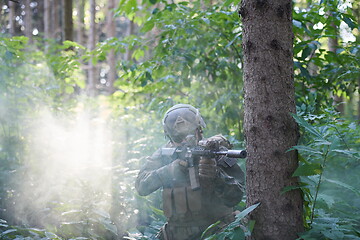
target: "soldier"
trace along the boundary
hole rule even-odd
[[[148,158],[146,163],[140,171],[135,185],[139,195],[146,196],[160,188],[163,188],[163,208],[164,214],[167,218],[167,222],[160,231],[157,237],[162,240],[196,240],[200,239],[203,232],[212,224],[218,221],[217,229],[221,229],[234,220],[233,207],[241,201],[244,189],[244,174],[234,159],[223,156],[214,158],[199,157],[197,167],[200,185],[200,189],[192,189],[190,185],[189,174],[187,170],[188,164],[184,159],[170,159],[161,153],[161,148]],[[166,113],[163,119],[163,125],[166,137],[170,140],[166,147],[176,147],[186,144],[200,144],[205,147],[211,147],[217,144],[222,150],[231,148],[231,144],[221,135],[217,135],[203,140],[202,130],[206,125],[198,110],[191,105],[183,104],[178,104],[169,109]]]

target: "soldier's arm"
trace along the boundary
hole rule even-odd
[[[141,169],[138,175],[135,183],[135,187],[139,194],[139,195],[144,196],[148,195],[153,192],[160,188],[162,185],[162,181],[160,177],[157,173],[157,170],[161,168],[162,166],[162,162],[161,162],[159,150],[158,151],[154,153],[151,157],[148,157],[145,164]]]
[[[242,199],[244,193],[245,187],[245,180],[244,173],[239,166],[239,165],[235,164],[232,166],[225,166],[227,167],[221,166],[219,168],[219,174],[216,180],[215,185],[215,191],[219,198],[221,198],[226,206],[232,207],[239,203]]]
[[[218,167],[219,173],[215,181],[215,192],[219,198],[223,200],[224,204],[230,207],[234,206],[239,203],[242,199],[244,193],[245,187],[245,177],[244,173],[239,166],[236,159],[223,156],[217,158]],[[222,135],[216,135],[204,140],[205,147],[210,147],[214,145],[220,145],[220,150],[227,150],[232,148],[232,144]],[[213,143],[216,142],[217,144]]]
[[[161,148],[152,155],[152,156],[148,158],[144,166],[140,171],[137,178],[135,185],[139,195],[145,196],[155,191],[161,187],[167,186],[171,186],[178,178],[180,179],[184,178],[185,174],[186,167],[183,160],[177,159],[173,161],[170,159],[164,159],[168,164],[163,164],[163,158],[161,155]]]

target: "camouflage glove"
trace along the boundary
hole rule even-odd
[[[214,150],[218,150],[219,148],[220,147],[224,147],[228,149],[231,149],[232,147],[231,143],[223,136],[221,135],[216,135],[209,138],[201,140],[199,143],[199,145],[205,147],[203,148]]]
[[[176,159],[176,160],[167,165],[162,167],[157,170],[156,171],[156,172],[160,179],[163,184],[163,186],[172,182],[180,180],[184,178],[186,173],[187,167],[187,162],[183,160],[179,159]]]
[[[201,178],[210,179],[217,177],[218,173],[218,168],[215,159],[209,158],[201,158],[199,162],[199,175]]]

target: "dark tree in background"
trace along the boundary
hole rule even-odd
[[[63,37],[64,35],[64,40],[68,40],[73,41],[73,19],[72,15],[73,5],[72,0],[64,0],[63,3],[63,9],[64,7],[63,14],[63,19],[64,25],[63,32],[64,30]]]
[[[298,165],[297,153],[293,151],[288,152],[289,148],[297,144],[299,134],[297,125],[290,113],[295,113],[295,106],[293,62],[292,0],[271,1],[261,0],[243,0],[240,9],[243,25],[244,77],[245,103],[244,129],[246,138],[248,155],[246,167],[247,171],[247,202],[249,206],[259,202],[260,206],[251,214],[250,218],[256,221],[253,238],[259,240],[279,239],[284,240],[297,238],[297,233],[303,231],[302,210],[302,199],[300,191],[292,191],[281,194],[284,187],[297,185],[298,179],[291,176]]]

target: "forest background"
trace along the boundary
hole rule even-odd
[[[214,1],[200,0],[174,2],[159,0],[140,1],[132,0],[86,1],[54,0],[1,1],[0,32],[0,239],[150,239],[164,222],[159,192],[148,197],[139,197],[134,190],[134,179],[146,156],[165,142],[161,126],[161,119],[166,109],[176,103],[189,103],[199,108],[207,123],[206,136],[222,133],[239,148],[243,148],[243,79],[242,24],[238,12],[239,0]],[[340,1],[309,1],[296,0],[293,7],[294,61],[297,114],[294,118],[301,127],[301,138],[298,146],[293,147],[299,152],[301,163],[294,175],[301,177],[301,187],[304,197],[304,220],[306,232],[302,233],[302,239],[360,239],[360,171],[360,101],[359,97],[360,75],[360,37],[359,32],[360,10],[358,0]],[[240,239],[252,229],[251,223],[247,228],[232,225],[226,236],[230,239]],[[245,199],[236,207],[242,211],[246,206]],[[244,161],[238,163],[244,168]]]

